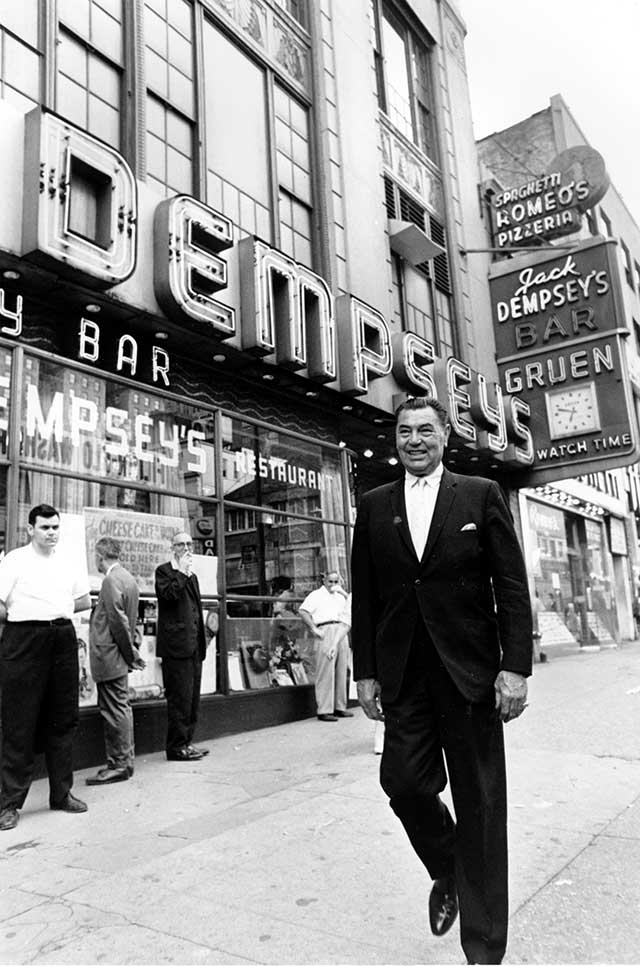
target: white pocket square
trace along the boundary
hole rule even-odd
[[[475,523],[472,522],[465,525],[461,528],[461,532],[468,531],[476,531],[477,527]]]

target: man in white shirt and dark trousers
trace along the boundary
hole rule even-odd
[[[316,654],[315,692],[317,705],[317,716],[320,721],[333,722],[345,717],[352,717],[353,713],[347,710],[348,644],[345,615],[346,591],[341,587],[339,573],[330,570],[324,577],[322,586],[308,594],[300,606],[299,615],[318,643]]]
[[[90,609],[89,582],[68,558],[61,559],[56,551],[60,529],[59,513],[51,506],[42,504],[30,510],[27,528],[31,541],[28,545],[9,552],[0,563],[0,617],[6,622],[0,646],[2,691],[2,741],[0,830],[14,829],[31,784],[36,749],[44,749],[50,788],[50,809],[74,813],[87,811],[87,806],[70,792],[73,784],[72,741],[78,718],[78,643],[71,619],[74,612]]]

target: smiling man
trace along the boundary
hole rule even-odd
[[[80,569],[79,562],[59,555],[57,548],[60,532],[60,517],[55,507],[42,504],[32,508],[28,517],[29,544],[8,553],[0,563],[0,612],[6,623],[0,645],[2,694],[2,807],[0,813],[0,830],[10,830],[18,824],[19,813],[31,785],[36,747],[44,749],[50,788],[50,808],[72,813],[86,812],[87,806],[70,792],[73,784],[72,741],[78,718],[79,671],[77,638],[71,619],[75,611],[90,609],[89,581]]]
[[[362,498],[356,520],[352,553],[352,644],[359,701],[369,718],[385,721],[385,740],[381,764],[381,783],[414,848],[434,882],[429,901],[429,922],[434,936],[444,935],[455,921],[459,906],[461,943],[469,963],[501,963],[506,948],[508,912],[505,768],[502,723],[517,717],[525,707],[532,656],[532,618],[525,567],[510,513],[496,482],[451,473],[441,465],[450,430],[446,410],[432,397],[410,398],[397,409],[396,447],[405,471],[404,479],[375,489]],[[456,821],[439,798],[449,774]]]

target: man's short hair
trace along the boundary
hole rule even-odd
[[[402,412],[428,408],[432,408],[436,413],[443,428],[447,426],[449,422],[448,412],[445,408],[435,397],[429,396],[410,396],[399,405],[395,411],[396,422]]]
[[[41,504],[33,507],[30,511],[28,517],[28,524],[32,526],[35,524],[37,517],[42,517],[48,519],[55,516],[59,516],[59,512],[52,506],[47,504]]]
[[[113,560],[119,560],[121,555],[121,544],[115,539],[108,537],[102,537],[95,543],[95,549],[102,557]]]

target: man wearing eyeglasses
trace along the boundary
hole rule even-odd
[[[209,753],[209,749],[193,747],[192,741],[198,717],[202,664],[206,654],[206,641],[200,591],[197,577],[193,570],[192,536],[185,532],[177,532],[172,539],[172,558],[155,570],[155,586],[158,603],[158,620],[156,650],[157,656],[162,659],[162,672],[167,706],[168,724],[166,744],[166,756],[169,761],[197,761]]]

